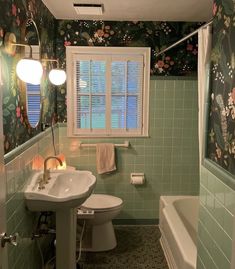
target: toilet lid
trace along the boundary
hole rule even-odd
[[[103,194],[92,194],[82,205],[82,207],[91,209],[95,210],[99,210],[112,209],[121,206],[123,202],[122,199],[119,198],[114,196]]]

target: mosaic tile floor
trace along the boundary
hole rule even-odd
[[[160,239],[160,232],[158,226],[115,226],[116,235],[118,244],[116,248],[113,250],[105,252],[86,252],[82,253],[81,259],[79,264],[81,269],[126,269],[124,268],[133,269],[168,269],[167,263],[162,250],[159,239]]]

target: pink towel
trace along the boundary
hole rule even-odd
[[[114,144],[108,143],[98,143],[96,146],[96,157],[97,169],[97,173],[100,174],[108,173],[112,171],[116,170],[115,157],[115,148]]]

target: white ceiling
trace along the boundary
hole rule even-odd
[[[212,0],[42,0],[54,16],[55,18],[60,19],[85,20],[95,20],[130,21],[134,20],[151,21],[208,21],[212,16]],[[100,16],[78,15],[77,14],[73,6],[74,3],[81,4],[104,4],[104,14]]]

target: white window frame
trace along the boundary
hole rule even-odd
[[[67,83],[67,133],[69,137],[134,137],[148,137],[149,121],[149,95],[150,73],[150,48],[144,47],[95,47],[73,46],[66,46],[66,61]],[[130,132],[132,131],[124,132],[122,131],[113,133],[106,129],[105,135],[103,129],[102,134],[99,130],[91,132],[87,132],[82,129],[78,132],[75,131],[77,130],[75,121],[76,119],[74,111],[75,107],[74,101],[76,94],[75,95],[76,83],[75,70],[74,68],[75,64],[75,60],[79,55],[87,56],[92,55],[97,55],[103,57],[106,55],[111,55],[118,58],[118,55],[130,57],[141,56],[143,57],[143,69],[142,92],[142,128],[140,128],[136,131]]]

